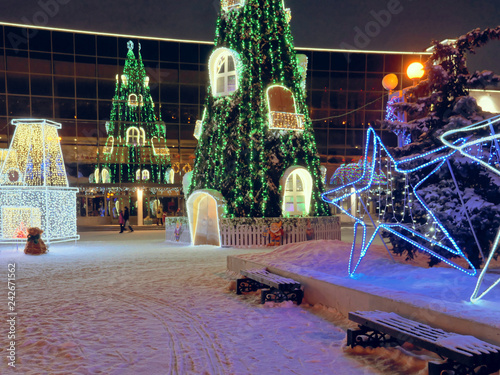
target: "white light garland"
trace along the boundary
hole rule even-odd
[[[459,129],[452,130],[444,133],[440,138],[445,145],[460,152],[464,156],[473,160],[497,175],[500,175],[500,164],[495,167],[491,164],[495,157],[490,155],[488,162],[483,161],[480,155],[475,156],[470,153],[477,145],[481,148],[491,142],[490,150],[492,154],[497,153],[496,158],[500,163],[500,149],[499,145],[500,139],[500,133],[496,133],[494,127],[500,125],[500,115]],[[500,244],[500,227],[491,249],[490,254],[477,281],[475,288],[470,298],[470,302],[476,302],[480,300],[496,286],[500,283],[500,277],[484,291],[480,294],[480,288],[483,282],[484,277],[495,254]],[[453,143],[448,139],[452,136],[458,133],[469,132],[475,132],[479,130],[490,130],[490,136],[469,140],[462,144]]]

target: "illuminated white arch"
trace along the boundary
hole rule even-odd
[[[144,79],[144,87],[148,87],[149,85],[150,79],[147,75]]]
[[[190,228],[191,242],[194,245],[210,244],[218,246],[221,246],[220,227],[220,221],[225,209],[225,201],[221,193],[215,190],[209,189],[195,190],[188,198],[186,203]],[[203,229],[207,229],[206,235],[200,235]]]
[[[111,181],[111,177],[109,168],[106,167],[102,169],[101,174],[101,182],[104,183],[110,183]]]
[[[222,96],[229,95],[238,90],[240,77],[240,68],[241,64],[239,56],[235,51],[227,48],[218,48],[211,54],[209,61],[209,66],[210,82],[213,96]]]
[[[94,173],[94,182],[97,183],[101,182],[100,177],[100,169],[97,167],[96,166]]]
[[[128,84],[128,76],[124,74],[122,76],[121,74],[122,84],[125,86],[129,85]]]
[[[136,106],[140,103],[138,103],[138,98],[136,94],[129,94],[128,101],[128,105],[131,106]]]
[[[283,216],[297,216],[308,215],[310,211],[310,207],[313,182],[312,177],[308,170],[301,166],[292,166],[287,169],[281,178],[280,183],[282,194],[282,212]]]
[[[103,151],[104,154],[111,154],[113,153],[114,145],[114,136],[112,135],[110,135],[106,141]]]
[[[136,176],[136,181],[140,181],[142,176],[141,175],[141,169],[137,169],[136,171],[135,178]]]
[[[142,170],[142,180],[144,181],[148,181],[150,178],[150,172],[147,170]]]

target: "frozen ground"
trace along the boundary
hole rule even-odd
[[[313,241],[282,246],[271,252],[246,254],[240,257],[265,265],[273,266],[283,270],[363,291],[377,295],[442,312],[462,318],[500,328],[500,284],[494,288],[481,300],[473,304],[469,300],[478,279],[441,263],[438,267],[427,268],[428,257],[420,252],[412,262],[407,262],[401,257],[394,256],[394,262],[390,257],[386,249],[381,245],[372,245],[363,259],[354,277],[348,277],[347,265],[352,244],[338,241]],[[481,290],[494,283],[500,276],[500,261],[493,261],[490,266],[490,272],[486,274]],[[467,263],[462,262],[463,267]]]
[[[30,375],[41,374],[319,374],[416,374],[426,363],[395,350],[353,356],[342,349],[346,321],[333,312],[319,306],[296,306],[291,303],[259,305],[257,296],[237,296],[227,287],[230,283],[225,272],[227,255],[269,250],[243,250],[180,246],[163,242],[163,233],[157,230],[131,233],[98,232],[82,233],[82,240],[76,243],[54,244],[47,255],[37,257],[27,256],[13,246],[0,246],[0,266],[2,281],[6,286],[7,263],[16,263],[16,305],[18,313],[16,331],[16,370],[8,369],[5,351],[1,360],[1,374],[13,373]],[[4,291],[1,348],[7,347],[7,308],[6,287]]]
[[[225,272],[227,255],[269,252],[268,249],[253,250],[222,249],[208,246],[192,247],[163,242],[164,235],[160,230],[130,233],[100,232],[82,233],[82,240],[76,243],[54,244],[47,255],[37,257],[27,256],[13,246],[0,246],[0,273],[2,282],[6,286],[7,263],[16,263],[16,305],[17,309],[16,344],[17,365],[14,371],[8,368],[6,356],[2,354],[0,374],[37,374],[236,374],[426,374],[425,354],[416,352],[407,355],[406,349],[390,349],[364,350],[355,354],[342,348],[348,322],[333,311],[320,306],[295,305],[291,303],[259,305],[257,295],[237,296],[230,290],[231,282]],[[0,302],[4,325],[0,341],[3,351],[7,344],[7,296],[4,287],[4,301]],[[345,256],[330,253],[333,263]],[[297,262],[298,253],[288,254],[291,262]],[[421,288],[425,288],[431,281],[420,278]],[[311,272],[323,272],[329,266],[324,262],[322,271],[311,268]],[[312,251],[324,260],[323,251]],[[269,254],[270,259],[277,259],[275,254]]]

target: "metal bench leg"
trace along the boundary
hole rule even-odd
[[[244,279],[237,279],[236,292],[239,295],[243,293],[244,292],[249,292],[258,290],[266,287],[266,285],[262,284],[261,283],[251,279],[247,278],[242,278]]]

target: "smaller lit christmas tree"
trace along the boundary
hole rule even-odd
[[[107,138],[106,143],[102,150],[102,165],[97,167],[91,178],[97,183],[123,183],[141,182],[169,183],[170,156],[166,141],[166,130],[160,114],[158,120],[155,114],[155,107],[150,91],[149,80],[143,64],[139,46],[138,58],[135,57],[133,50],[134,44],[129,40],[127,58],[122,76],[116,75],[116,86],[110,118],[106,124]]]

